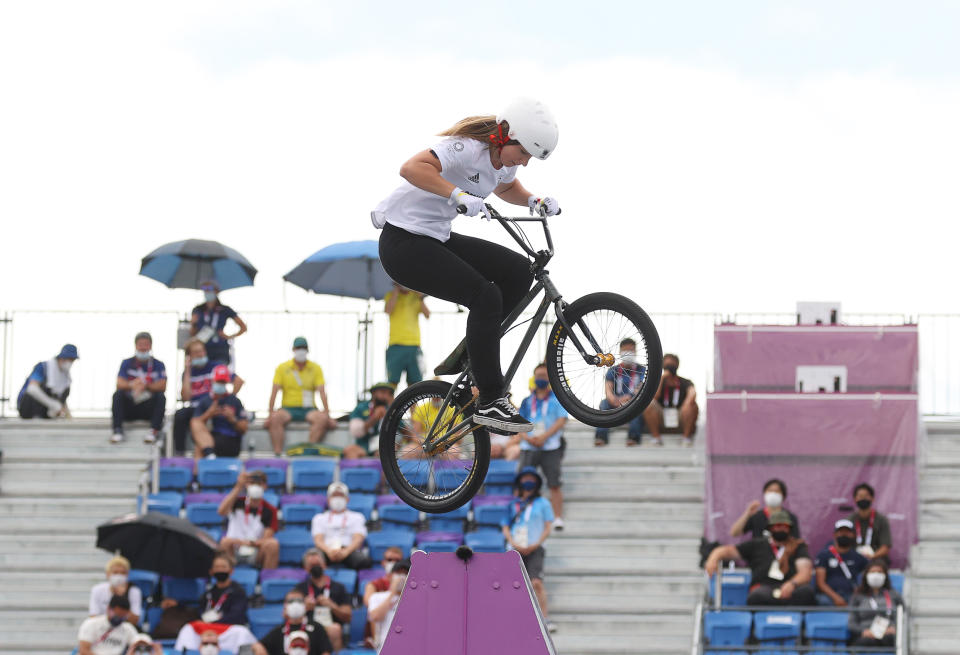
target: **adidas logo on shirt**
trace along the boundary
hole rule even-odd
[[[466,178],[469,181],[473,183],[479,183],[479,172],[473,175]]]

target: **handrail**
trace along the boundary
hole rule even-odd
[[[703,601],[698,601],[695,611],[695,617],[694,628],[692,636],[692,644],[691,655],[702,655],[703,651],[702,636],[701,637],[703,617]]]

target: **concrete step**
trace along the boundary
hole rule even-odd
[[[698,521],[702,528],[704,508],[701,502],[650,502],[632,501],[624,502],[613,499],[597,501],[577,501],[565,502],[564,519],[576,522],[594,520],[630,522],[674,521]]]
[[[62,655],[69,653],[77,646],[77,637],[80,626],[86,615],[81,613],[73,628],[51,627],[41,624],[30,624],[2,629],[3,639],[0,643],[0,653],[40,655],[48,653]]]
[[[562,539],[550,540],[544,545],[550,555],[564,557],[577,556],[581,553],[596,555],[601,552],[604,557],[628,557],[633,556],[639,558],[684,554],[696,555],[699,541],[694,539],[633,539],[598,537],[590,538],[566,537]]]
[[[624,483],[635,484],[662,484],[666,485],[681,484],[692,484],[699,485],[702,489],[704,482],[703,471],[700,467],[685,466],[606,465],[572,463],[563,467],[563,477],[566,484],[602,479],[605,483],[618,484]]]
[[[577,556],[554,556],[550,554],[550,543],[547,547],[546,568],[549,576],[556,573],[577,574],[609,574],[612,570],[625,575],[681,575],[689,573],[696,568],[699,556],[663,557],[642,558],[634,557],[609,557],[600,551],[590,551]]]
[[[674,502],[702,502],[704,497],[704,487],[702,483],[697,484],[675,483],[666,486],[636,482],[611,483],[604,480],[597,480],[590,482],[585,481],[579,482],[564,483],[564,494],[565,498],[572,501],[595,500],[651,501]]]
[[[103,567],[108,558],[104,551],[86,550],[71,552],[64,550],[59,557],[48,553],[39,555],[32,552],[0,552],[0,571],[25,570],[77,571],[87,569],[91,570]]]
[[[49,483],[63,481],[67,475],[71,484],[80,481],[84,483],[107,481],[119,485],[136,486],[144,467],[132,466],[128,463],[102,462],[94,467],[88,464],[69,461],[27,462],[5,462],[0,467],[0,482],[4,487],[19,488],[22,483]]]
[[[917,616],[912,619],[912,642],[910,651],[911,655],[955,655],[958,651],[957,646],[958,624],[960,624],[960,617],[927,617]]]
[[[612,537],[619,538],[630,537],[636,539],[667,538],[696,538],[703,533],[702,520],[687,520],[681,521],[662,519],[641,521],[631,520],[594,519],[584,518],[578,521],[570,518],[569,509],[573,504],[564,506],[564,530],[552,532],[551,539],[582,538],[595,538],[600,534],[605,538]]]

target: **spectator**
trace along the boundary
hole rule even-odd
[[[130,561],[120,556],[115,556],[108,561],[105,567],[107,581],[94,585],[91,590],[89,601],[89,616],[106,615],[110,599],[114,596],[122,596],[128,599],[129,605],[127,619],[134,625],[138,625],[142,610],[142,594],[139,588],[129,583]]]
[[[892,545],[892,536],[888,518],[872,507],[875,496],[874,488],[866,483],[860,483],[854,489],[853,496],[857,509],[848,517],[854,524],[858,552],[869,559],[882,559],[889,563],[890,552]]]
[[[791,522],[790,532],[792,537],[800,539],[800,531],[797,516],[782,506],[787,496],[787,489],[785,484],[782,480],[774,478],[767,481],[763,487],[763,503],[757,500],[751,501],[743,513],[730,528],[730,536],[735,537],[748,534],[753,538],[762,537],[767,529],[771,513],[782,509],[789,515]]]
[[[186,452],[186,437],[195,404],[211,393],[213,382],[213,373],[218,364],[210,360],[207,355],[205,345],[199,339],[191,339],[185,346],[185,363],[181,389],[181,400],[188,404],[175,412],[173,434],[175,455],[181,456]],[[244,383],[243,379],[231,372],[230,380],[233,384],[233,394],[237,395]]]
[[[198,650],[201,655],[219,655],[220,651],[219,640],[218,633],[212,630],[205,630],[200,636],[200,644]]]
[[[336,428],[336,422],[330,416],[322,368],[317,364],[307,359],[308,343],[304,337],[297,337],[293,343],[294,358],[278,366],[275,372],[269,404],[269,415],[265,424],[270,434],[275,455],[282,455],[285,438],[285,427],[290,421],[301,422],[306,421],[309,425],[309,442],[314,443],[320,442],[328,430]],[[317,409],[314,398],[315,393],[319,394],[323,407],[323,412]],[[282,390],[281,408],[274,411],[276,396]]]
[[[848,518],[836,521],[834,531],[834,542],[826,547],[817,554],[815,561],[815,569],[817,593],[816,597],[818,604],[828,606],[846,606],[849,602],[860,575],[866,568],[868,560],[854,550],[855,542],[853,524]]]
[[[21,418],[28,419],[37,417],[44,418],[71,417],[65,401],[70,394],[71,380],[70,369],[78,357],[77,347],[71,344],[65,344],[57,356],[47,361],[37,363],[24,383],[17,397],[17,409]]]
[[[127,651],[127,655],[163,655],[163,650],[161,646],[153,641],[149,635],[141,633],[136,636]],[[200,655],[206,655],[202,653]]]
[[[600,405],[600,410],[607,410],[618,407],[630,401],[638,392],[646,376],[646,368],[636,363],[636,342],[632,339],[626,338],[620,342],[620,364],[609,369],[605,376],[604,397]],[[643,428],[643,418],[641,414],[628,423],[627,446],[640,445]],[[595,434],[595,446],[606,446],[609,442],[609,428],[597,428]]]
[[[192,310],[190,334],[206,344],[206,349],[211,361],[228,365],[231,363],[230,354],[230,342],[247,331],[247,327],[232,308],[221,303],[218,296],[220,289],[218,283],[214,281],[206,281],[201,286],[205,301]],[[236,333],[228,336],[224,330],[229,319],[233,320],[239,329]]]
[[[241,402],[234,393],[229,393],[227,386],[231,379],[231,373],[225,365],[217,365],[213,371],[213,381],[209,393],[196,399],[194,406],[194,414],[190,420],[190,426],[195,445],[195,459],[203,457],[212,459],[218,456],[237,457],[240,453],[243,437],[249,426],[247,415]]]
[[[257,639],[245,625],[218,625],[216,629],[204,622],[197,621],[187,623],[182,627],[177,636],[173,651],[179,653],[194,651],[203,651],[204,647],[213,654],[219,653],[221,649],[229,653],[248,652],[245,647],[255,644]]]
[[[343,482],[334,482],[327,488],[328,510],[314,516],[311,525],[311,531],[316,547],[324,553],[327,562],[333,565],[345,566],[354,569],[370,568],[372,561],[360,549],[367,535],[366,520],[363,514],[347,509],[349,489]]]
[[[875,559],[868,562],[863,580],[852,597],[850,603],[849,630],[854,636],[853,646],[894,646],[896,637],[896,607],[903,604],[903,600],[899,593],[891,587],[886,560]]]
[[[322,551],[315,548],[307,551],[303,558],[303,566],[310,576],[309,580],[300,583],[295,588],[303,593],[308,614],[314,622],[322,625],[335,651],[343,649],[343,626],[349,625],[352,617],[352,604],[351,595],[342,584],[332,580],[325,572],[326,560]]]
[[[692,381],[677,375],[679,364],[679,356],[672,354],[665,354],[663,358],[663,374],[654,400],[644,411],[642,415],[655,445],[662,445],[661,432],[675,433],[682,433],[684,446],[692,446],[699,410],[696,400],[696,392]]]
[[[138,634],[137,629],[126,619],[130,609],[130,604],[126,597],[114,595],[109,601],[106,613],[101,615],[88,618],[81,624],[78,635],[78,655],[124,655]]]
[[[737,545],[720,546],[712,550],[705,564],[708,575],[714,575],[721,560],[744,560],[752,571],[751,589],[747,599],[747,605],[784,605],[799,606],[815,604],[814,590],[810,585],[812,565],[806,544],[801,540],[791,536],[790,531],[792,520],[789,514],[783,509],[770,513],[770,538],[763,537],[755,538]]]
[[[550,389],[546,365],[542,363],[535,367],[534,372],[536,388],[533,393],[521,402],[519,413],[535,426],[532,432],[520,434],[521,467],[539,467],[543,471],[550,493],[550,502],[553,512],[553,529],[559,531],[563,530],[563,503],[561,467],[563,454],[562,442],[564,427],[568,419],[568,415]]]
[[[385,571],[384,576],[368,582],[365,586],[363,594],[363,604],[367,607],[369,599],[374,593],[386,591],[390,588],[391,574],[392,568],[403,559],[403,550],[398,546],[390,546],[385,549],[383,559],[380,563]]]
[[[348,459],[362,458],[374,455],[378,451],[379,445],[378,439],[380,426],[387,409],[394,399],[394,386],[388,383],[381,382],[370,386],[371,400],[359,401],[350,415],[349,427],[350,435],[357,443],[346,446],[343,451],[343,458]]]
[[[423,294],[394,283],[393,289],[385,295],[385,312],[390,316],[390,329],[388,347],[386,353],[386,365],[389,381],[396,390],[405,371],[407,386],[422,380],[422,357],[419,318],[421,313],[429,320],[430,312],[425,303]]]
[[[155,443],[162,428],[166,404],[165,392],[167,381],[164,363],[152,356],[152,336],[146,332],[140,332],[135,337],[135,356],[124,360],[120,366],[117,382],[112,404],[112,419],[113,433],[110,443],[119,443],[124,440],[123,423],[130,420],[150,420],[151,430],[144,438],[144,442],[148,444]]]
[[[370,625],[374,647],[378,650],[382,647],[396,611],[410,568],[410,561],[405,559],[394,564],[390,574],[390,584],[387,590],[372,594],[367,601],[368,615],[368,621]]]
[[[231,491],[223,500],[218,508],[218,514],[228,518],[227,530],[220,543],[221,548],[230,554],[249,555],[251,549],[256,549],[256,554],[252,558],[259,567],[266,569],[277,568],[279,561],[279,544],[274,536],[278,528],[277,509],[263,499],[267,486],[266,474],[260,470],[239,474],[237,482]]]
[[[334,650],[323,627],[307,618],[306,602],[303,592],[295,588],[287,592],[284,599],[283,623],[272,630],[253,646],[254,655],[330,655]]]
[[[542,545],[550,535],[554,516],[551,506],[540,494],[542,480],[535,467],[525,466],[519,472],[515,480],[515,491],[519,498],[508,505],[508,515],[501,521],[502,531],[509,547],[517,551],[521,556],[530,578],[549,632],[554,632],[557,626],[548,619],[547,597],[543,581],[545,550]]]
[[[225,551],[218,551],[214,556],[209,575],[214,578],[215,583],[209,586],[199,600],[199,605],[202,610],[201,620],[206,623],[215,623],[231,625],[243,625],[247,623],[247,598],[244,588],[239,584],[230,579],[235,565],[233,557]],[[164,609],[178,605],[177,599],[167,598],[160,603]]]

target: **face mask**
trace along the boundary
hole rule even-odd
[[[385,573],[390,574],[396,562],[392,561],[387,561],[384,565]]]
[[[152,646],[145,644],[141,644],[134,649],[133,653],[136,655],[152,655],[153,651]]]
[[[521,482],[519,486],[523,490],[527,491],[531,491],[535,489],[537,485],[536,481],[529,480]]]
[[[286,614],[289,619],[294,620],[302,619],[306,612],[306,608],[304,603],[300,600],[286,603]]]
[[[837,545],[842,548],[846,548],[850,547],[854,545],[855,541],[854,537],[848,536],[837,536],[836,541]]]
[[[631,351],[621,353],[621,359],[622,363],[627,364],[632,364],[636,363],[636,357],[635,353]]]
[[[118,587],[122,586],[126,584],[128,580],[128,576],[124,574],[112,574],[107,577],[110,587]]]
[[[678,366],[673,364],[668,364],[663,366],[663,369],[672,375],[676,375],[678,368]]]
[[[779,530],[775,531],[771,531],[771,535],[774,540],[778,542],[782,542],[786,541],[789,537],[789,531],[784,531]]]
[[[210,302],[217,300],[217,293],[214,291],[204,291],[204,295],[205,301]]]
[[[212,392],[216,395],[225,395],[227,392],[227,387],[225,383],[215,382],[212,385]]]
[[[535,382],[535,386],[539,389],[546,389],[549,385],[549,380],[540,379],[536,379]]]
[[[308,649],[301,647],[293,647],[288,650],[289,655],[308,655]]]
[[[347,505],[347,499],[341,496],[335,496],[329,500],[329,507],[332,511],[337,512],[343,511]]]
[[[135,355],[136,359],[142,361],[146,361],[150,359],[152,354],[151,349],[146,351],[136,351]]]
[[[294,349],[294,360],[299,363],[304,363],[307,359],[307,355],[308,351],[305,349]]]
[[[59,361],[59,366],[60,370],[64,373],[69,373],[70,370],[73,364],[73,360],[65,360],[60,362]]]
[[[777,508],[782,505],[783,497],[781,493],[775,492],[765,492],[763,497],[765,505],[770,508]]]
[[[886,577],[883,572],[868,572],[866,575],[866,579],[868,586],[874,589],[878,589],[883,587],[885,582]]]
[[[206,356],[200,357],[192,359],[191,366],[195,368],[201,368],[207,365],[209,358]]]
[[[125,617],[121,615],[114,615],[109,617],[109,623],[114,627],[118,626],[124,622]]]
[[[869,499],[862,499],[857,501],[856,500],[856,504],[859,509],[864,510],[871,508],[872,501]]]
[[[200,647],[199,652],[202,655],[218,655],[219,651],[219,646],[214,644],[205,644]]]
[[[263,486],[256,484],[252,484],[247,486],[246,490],[247,492],[247,497],[253,500],[257,500],[263,498],[264,492]]]
[[[317,579],[321,578],[324,574],[324,570],[323,566],[317,565],[313,565],[310,569],[309,573],[312,578]]]
[[[213,578],[219,582],[224,582],[229,579],[231,573],[222,571],[213,573]]]

